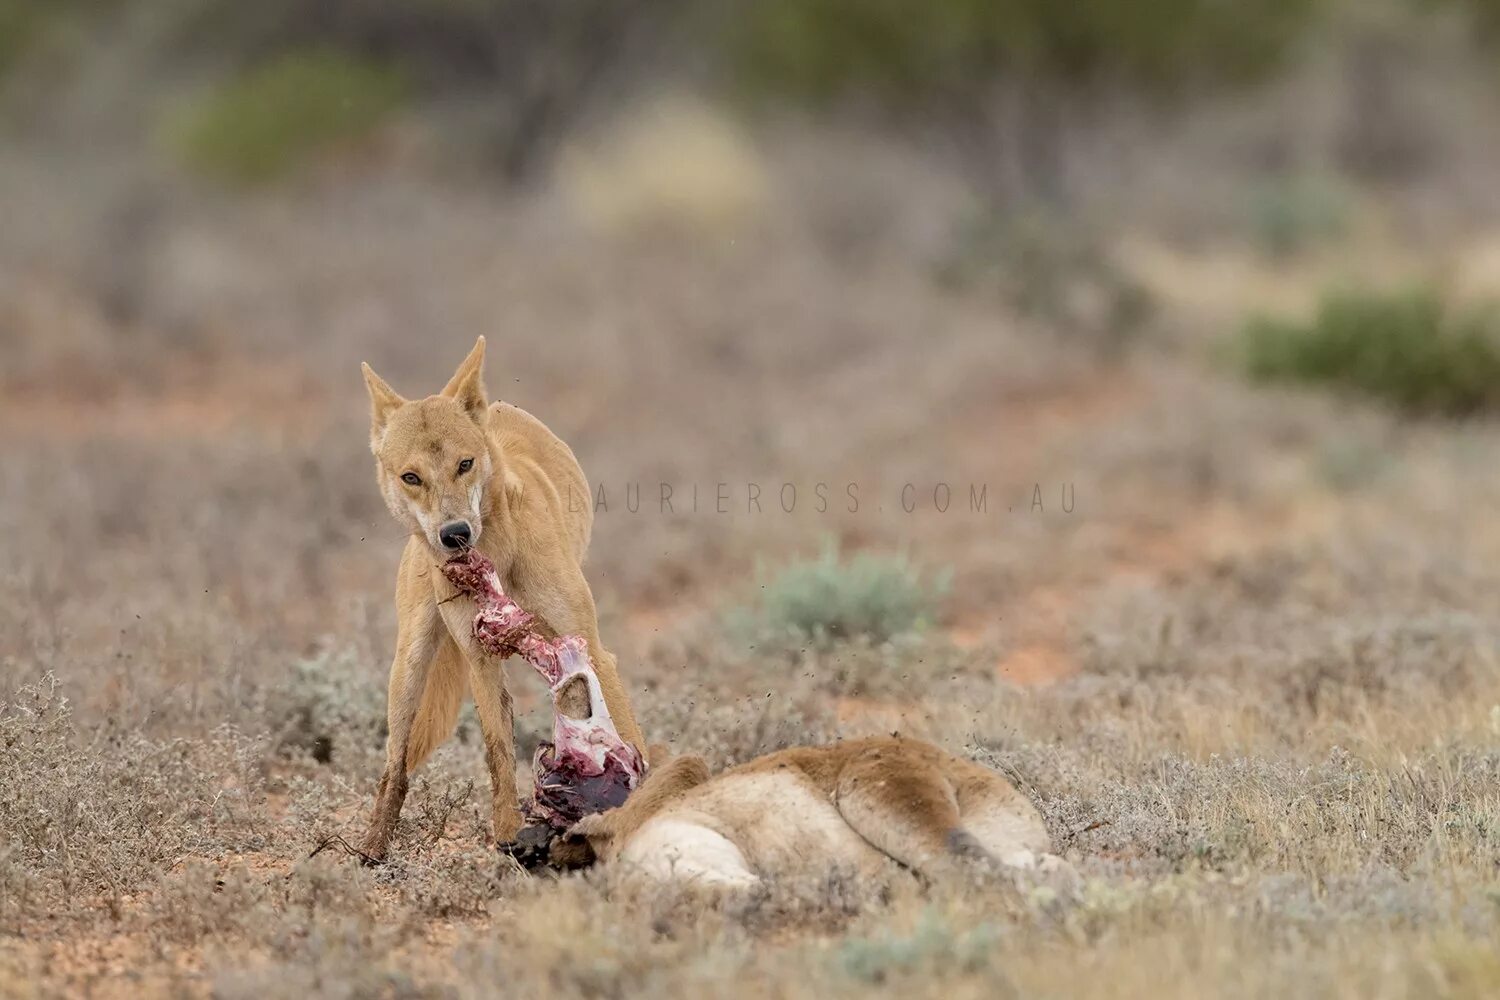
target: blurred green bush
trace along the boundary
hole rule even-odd
[[[1410,0],[1411,4],[1420,11],[1442,10],[1449,9],[1458,11],[1472,26],[1483,42],[1493,43],[1500,38],[1500,0]]]
[[[1331,385],[1359,391],[1413,414],[1459,416],[1500,408],[1500,331],[1493,311],[1476,309],[1461,311],[1450,308],[1430,289],[1391,293],[1340,293],[1326,297],[1309,323],[1257,317],[1247,323],[1239,342],[1245,371],[1254,379]]]
[[[337,142],[367,134],[401,103],[408,89],[405,75],[398,68],[328,49],[282,54],[214,90],[181,115],[168,130],[174,144],[189,164],[209,175],[237,183],[258,183],[276,179],[311,155]]]
[[[830,544],[817,559],[793,563],[763,581],[759,599],[752,608],[743,608],[731,614],[731,630],[762,642],[822,646],[857,639],[882,642],[923,629],[932,622],[938,603],[949,587],[946,573],[928,581],[903,555],[862,552],[845,561]]]
[[[968,155],[979,183],[991,186],[996,202],[1017,194],[1061,201],[1068,129],[1091,105],[1109,98],[1174,98],[1260,81],[1284,65],[1329,0],[1269,0],[1257,4],[1209,0],[930,0],[919,5],[898,0],[750,0],[739,5],[726,36],[729,65],[744,89],[753,96],[819,104],[852,95],[892,111],[917,113],[924,129],[938,128]],[[998,105],[992,98],[1003,92],[1007,100]]]
[[[743,82],[757,90],[820,100],[856,89],[872,90],[900,100],[970,92],[990,85],[999,76],[1072,85],[1123,84],[1157,92],[1216,83],[1250,82],[1279,67],[1324,0],[1283,0],[1251,4],[1197,0],[935,0],[916,5],[898,0],[753,0],[734,23],[729,44]]]
[[[1138,85],[1168,88],[1193,79],[1251,80],[1276,67],[1319,5],[1319,0],[1295,0],[1243,5],[1204,0],[1077,0],[1067,5],[1040,0],[934,0],[917,6],[897,0],[760,0],[752,5],[737,48],[753,82],[827,95],[850,83],[867,83],[905,94],[975,82],[1003,68],[1080,83],[1110,75]]]
[[[0,0],[0,75],[4,74],[24,53],[44,24],[44,9],[38,4],[24,0]]]
[[[25,57],[70,27],[76,27],[91,18],[106,13],[119,6],[122,0],[0,0],[0,79]]]
[[[519,180],[548,159],[584,109],[611,96],[619,80],[614,76],[655,46],[671,45],[673,25],[687,0],[317,0],[316,4],[301,0],[180,0],[189,15],[181,17],[175,40],[178,53],[212,52],[240,66],[267,58],[267,54],[322,49],[346,53],[404,73],[414,99],[437,98],[476,110],[463,124],[464,141],[483,158],[494,162],[508,179]]]

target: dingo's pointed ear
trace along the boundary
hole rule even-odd
[[[481,335],[468,356],[460,365],[455,374],[442,392],[443,396],[454,399],[460,403],[473,419],[479,421],[488,405],[487,397],[483,384],[482,375],[485,350],[485,338]]]
[[[362,370],[371,400],[372,412],[371,442],[373,451],[378,451],[390,415],[407,401],[397,393],[366,363],[362,363]]]

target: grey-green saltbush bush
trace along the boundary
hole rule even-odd
[[[845,561],[830,546],[816,559],[794,563],[763,579],[754,606],[737,610],[731,617],[738,632],[772,642],[824,645],[854,639],[882,642],[925,628],[933,619],[937,605],[949,585],[946,573],[927,581],[904,555],[862,552]]]
[[[1351,209],[1347,193],[1331,179],[1314,175],[1293,175],[1272,179],[1260,185],[1252,192],[1247,205],[1247,222],[1257,245],[1271,257],[1287,257],[1316,245],[1333,241],[1347,231]]]
[[[378,749],[384,741],[386,728],[385,693],[379,672],[363,668],[353,653],[324,650],[293,665],[292,677],[273,694],[267,707],[275,746],[282,753],[305,753],[320,762],[327,763],[337,754]]]
[[[960,969],[966,972],[978,971],[993,961],[1000,935],[998,926],[987,923],[971,928],[955,926],[935,910],[929,910],[913,930],[905,935],[887,934],[871,938],[849,938],[836,952],[838,963],[845,974],[857,980],[880,984],[909,977],[914,978],[940,970]]]

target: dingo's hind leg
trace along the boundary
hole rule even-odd
[[[413,772],[453,733],[467,686],[465,665],[450,637],[444,636],[438,647],[430,668],[420,706],[412,727],[407,753],[406,764],[408,774]]]

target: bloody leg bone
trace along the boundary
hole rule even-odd
[[[478,605],[472,634],[483,649],[495,656],[521,655],[547,680],[554,702],[554,741],[540,745],[534,759],[535,782],[534,801],[528,809],[529,818],[563,831],[585,815],[621,805],[643,776],[646,764],[637,750],[622,740],[610,716],[583,637],[569,636],[547,639],[536,631],[535,618],[506,596],[491,561],[472,548],[443,565],[443,573],[457,588],[473,597]],[[590,700],[587,718],[575,719],[561,712],[557,699],[573,683],[584,683]]]

